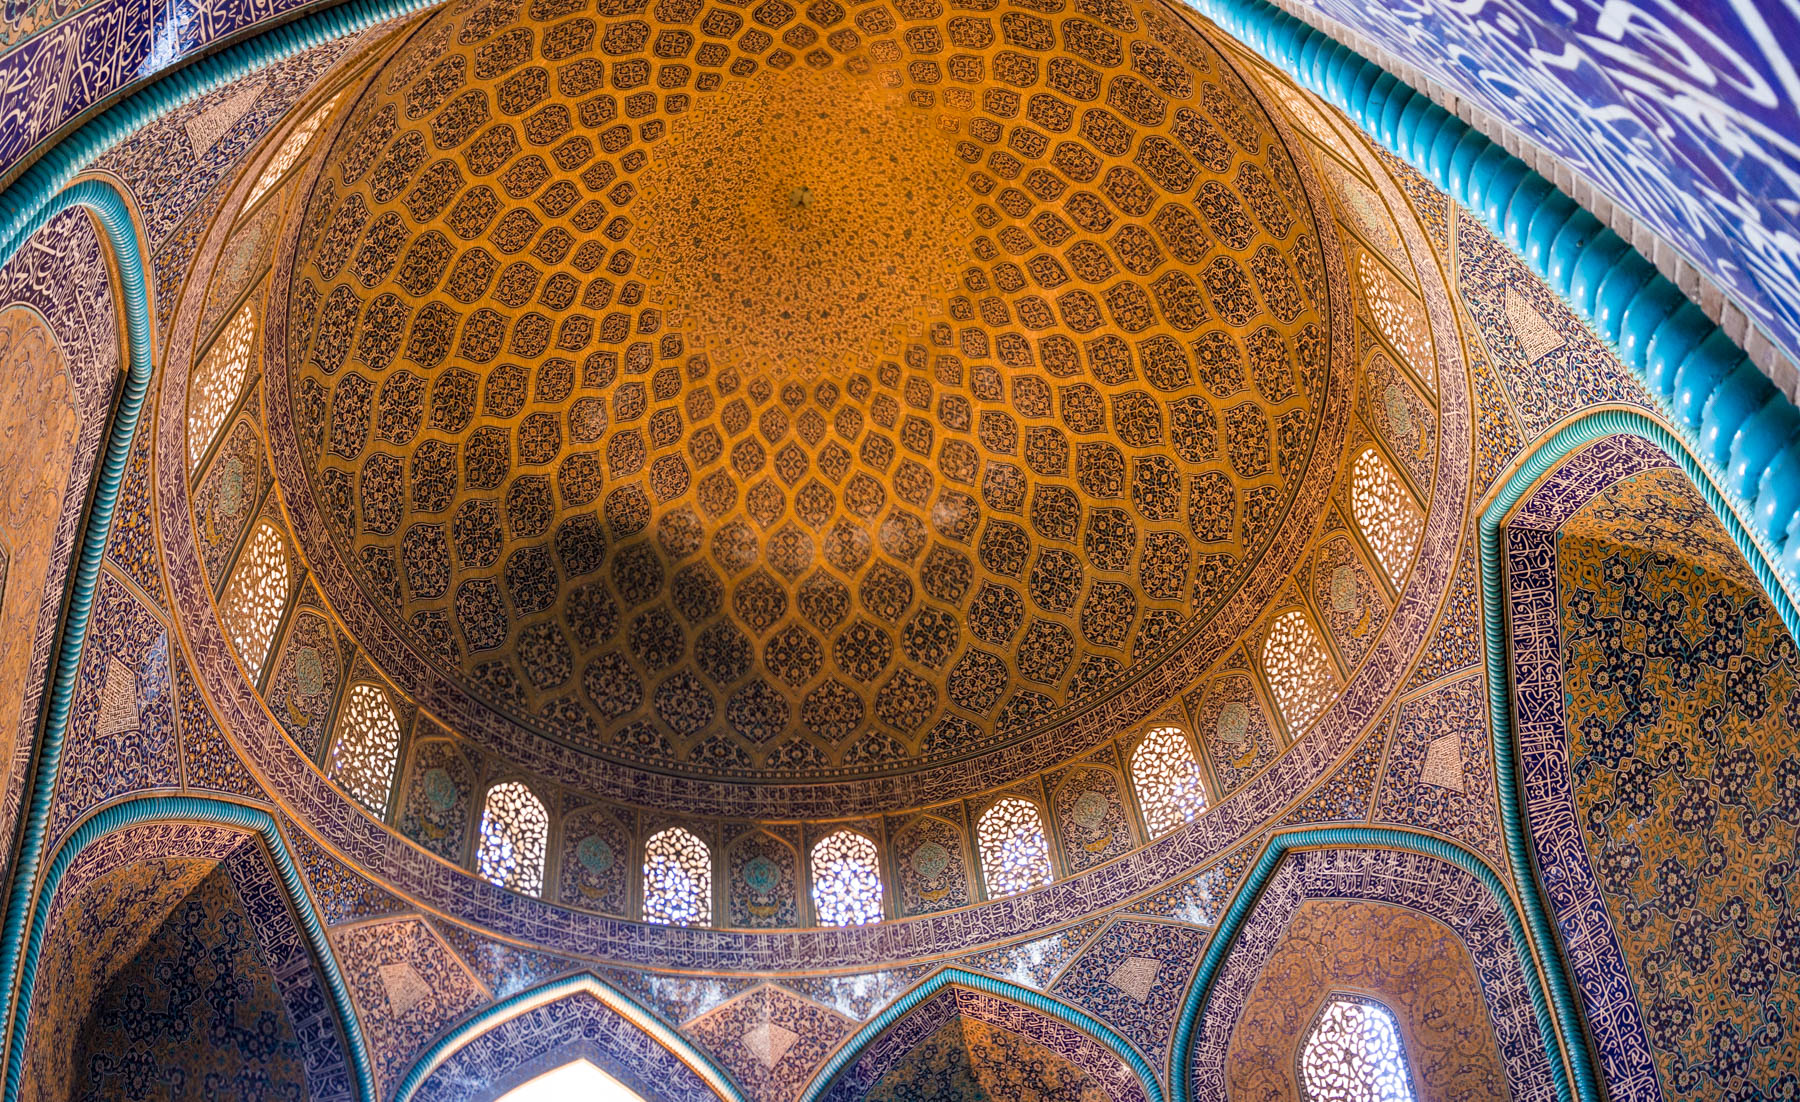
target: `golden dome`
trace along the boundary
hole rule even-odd
[[[1314,527],[1342,448],[1342,343],[1312,205],[1274,125],[1226,60],[1156,0],[894,5],[711,6],[692,0],[602,2],[600,18],[539,0],[458,5],[430,20],[371,77],[323,161],[286,272],[287,374],[268,388],[273,446],[294,459],[282,484],[305,552],[331,604],[397,685],[458,731],[516,746],[521,732],[551,740],[561,770],[589,758],[704,779],[820,781],[897,774],[1015,747],[1015,773],[1043,766],[1047,731],[1071,754],[1101,737],[1097,717],[1157,706],[1226,647],[1274,595]],[[994,779],[969,769],[934,783],[934,791]]]

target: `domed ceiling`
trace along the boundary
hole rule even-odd
[[[1298,167],[1244,81],[1178,16],[1153,2],[1036,0],[732,6],[644,0],[462,5],[433,18],[372,77],[328,151],[283,262],[288,368],[268,389],[270,431],[296,533],[329,602],[396,684],[455,729],[511,750],[541,742],[561,776],[578,760],[647,767],[665,777],[816,782],[902,774],[1012,747],[1017,774],[1081,749],[1162,703],[1222,652],[1276,594],[1317,521],[1343,445],[1348,311]],[[951,771],[937,787],[993,783]]]

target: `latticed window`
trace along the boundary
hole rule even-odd
[[[231,320],[202,360],[192,383],[187,414],[188,422],[189,474],[194,472],[236,405],[248,373],[256,325],[255,309],[247,302]]]
[[[523,783],[506,782],[489,789],[480,823],[480,845],[477,857],[477,873],[492,883],[525,894],[538,895],[542,890],[548,829],[548,816],[545,807]]]
[[[339,92],[328,100],[289,134],[259,177],[244,205],[244,209],[251,207],[278,182],[281,178],[298,160],[326,120],[343,92]]]
[[[1353,514],[1386,574],[1397,584],[1411,561],[1418,545],[1422,519],[1408,492],[1382,456],[1373,448],[1366,448],[1357,459],[1352,473],[1351,500]]]
[[[712,867],[710,850],[701,839],[685,828],[672,827],[655,834],[646,842],[644,861],[644,917],[646,921],[671,925],[702,925],[711,922]]]
[[[265,520],[255,528],[233,569],[220,601],[219,609],[221,620],[252,680],[259,679],[270,650],[290,589],[290,564],[284,538]]]
[[[881,921],[882,887],[875,843],[866,836],[851,830],[840,830],[817,843],[812,850],[812,895],[819,924],[827,926],[861,925]]]
[[[1188,740],[1179,728],[1165,726],[1152,729],[1135,750],[1131,759],[1132,780],[1149,833],[1158,835],[1191,820],[1206,810],[1207,803],[1199,766]]]
[[[998,896],[1018,892],[1049,883],[1052,877],[1048,843],[1039,811],[1032,802],[1009,796],[997,802],[982,815],[977,826],[977,838],[989,896]]]
[[[1413,1102],[1414,1095],[1404,1057],[1397,1023],[1387,1008],[1371,1000],[1340,996],[1327,1003],[1304,1043],[1299,1062],[1306,1102]]]
[[[1271,626],[1263,645],[1262,664],[1277,706],[1292,735],[1297,737],[1329,706],[1334,694],[1334,677],[1331,658],[1322,639],[1301,611],[1291,610],[1278,617]]]
[[[381,816],[386,814],[393,775],[398,759],[401,737],[400,722],[386,692],[372,684],[360,683],[352,686],[340,718],[329,765],[329,775],[372,811]]]
[[[1358,269],[1361,281],[1377,326],[1382,335],[1420,376],[1435,387],[1435,370],[1426,320],[1417,301],[1381,263],[1365,253],[1360,255]]]

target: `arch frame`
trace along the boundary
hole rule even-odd
[[[1552,1089],[1559,1102],[1601,1102],[1601,1093],[1583,1093],[1579,1076],[1572,1080],[1563,1059],[1586,1055],[1585,1049],[1564,1042],[1571,1027],[1579,1045],[1579,1022],[1550,996],[1549,974],[1561,975],[1561,961],[1550,953],[1538,958],[1518,906],[1498,874],[1481,858],[1454,841],[1404,828],[1376,826],[1307,827],[1271,836],[1218,923],[1201,958],[1178,1017],[1170,1051],[1170,1102],[1192,1102],[1191,1069],[1198,1035],[1212,992],[1244,927],[1256,911],[1264,891],[1287,856],[1296,851],[1343,849],[1398,851],[1433,858],[1454,866],[1475,879],[1495,902],[1514,945],[1540,1040],[1545,1046]]]
[[[584,972],[555,979],[495,1002],[451,1028],[422,1052],[398,1082],[388,1102],[411,1102],[432,1074],[458,1053],[495,1028],[574,995],[586,995],[652,1039],[693,1070],[725,1102],[750,1102],[715,1062],[675,1030],[666,1025],[638,1003],[588,972]]]
[[[998,978],[952,966],[935,971],[881,1011],[845,1040],[812,1078],[798,1102],[823,1102],[840,1076],[850,1068],[868,1046],[915,1009],[948,988],[959,987],[1014,1002],[1094,1038],[1117,1056],[1136,1076],[1148,1102],[1165,1102],[1169,1099],[1149,1062],[1125,1039],[1099,1019],[1047,995]]]
[[[1614,407],[1572,417],[1533,447],[1491,494],[1478,519],[1477,566],[1483,606],[1484,678],[1489,704],[1504,847],[1534,937],[1547,960],[1561,960],[1565,953],[1534,858],[1531,827],[1520,793],[1520,778],[1524,770],[1519,748],[1517,712],[1512,693],[1513,662],[1503,536],[1509,520],[1565,463],[1606,437],[1634,437],[1657,447],[1694,485],[1750,567],[1789,635],[1800,638],[1800,615],[1755,536],[1733,508],[1732,500],[1715,482],[1712,472],[1669,427],[1638,411]],[[1571,1056],[1592,1060],[1591,1038],[1585,1031],[1568,1034],[1582,1043],[1570,1046]],[[1565,977],[1559,998],[1574,1010],[1579,1004]],[[1586,1074],[1598,1081],[1590,1062]]]
[[[20,964],[18,993],[6,1017],[6,1073],[0,1099],[13,1102],[20,1096],[30,1012],[53,899],[60,884],[80,854],[101,839],[122,830],[165,822],[188,822],[231,828],[260,837],[326,988],[337,1023],[345,1039],[352,1074],[360,1102],[375,1102],[379,1097],[370,1052],[347,987],[298,868],[274,817],[267,810],[214,797],[183,794],[139,797],[104,806],[76,826],[57,846],[31,907]]]

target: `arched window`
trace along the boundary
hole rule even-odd
[[[1291,610],[1281,615],[1271,626],[1263,644],[1262,665],[1277,705],[1292,737],[1298,737],[1329,706],[1334,694],[1334,678],[1331,659],[1323,641],[1302,612]]]
[[[256,320],[255,308],[247,302],[227,325],[200,363],[192,382],[187,413],[188,423],[189,475],[193,474],[237,403],[249,370]]]
[[[882,889],[875,843],[866,836],[851,830],[840,830],[821,840],[812,849],[812,895],[819,924],[826,926],[860,925],[881,921]]]
[[[1396,1021],[1386,1007],[1372,1000],[1336,995],[1323,1009],[1302,1047],[1299,1064],[1306,1102],[1413,1102],[1414,1096]]]
[[[1411,368],[1435,391],[1436,387],[1435,370],[1427,321],[1417,300],[1380,262],[1363,252],[1359,257],[1358,272],[1375,321],[1383,337],[1396,349]]]
[[[343,94],[341,90],[324,103],[288,135],[255,184],[242,209],[250,208],[279,181],[282,176],[295,164],[329,116],[331,110]]]
[[[1039,811],[1034,804],[1021,798],[1007,797],[996,802],[979,818],[977,836],[984,875],[990,897],[1014,893],[1049,883],[1052,877],[1048,843]]]
[[[497,1102],[571,1102],[578,1099],[582,1102],[644,1102],[641,1096],[586,1059],[577,1059],[536,1077],[502,1095]]]
[[[253,682],[259,678],[270,649],[290,588],[290,565],[285,541],[270,522],[264,521],[254,529],[231,573],[219,604],[221,620]]]
[[[329,764],[329,775],[378,816],[385,816],[394,772],[398,759],[401,735],[400,721],[386,693],[374,684],[360,683],[352,686],[340,718]]]
[[[1398,585],[1417,548],[1423,521],[1409,493],[1381,455],[1373,447],[1365,449],[1356,461],[1352,474],[1351,503],[1354,517],[1387,576]]]
[[[548,833],[548,816],[545,807],[523,783],[505,782],[490,789],[487,795],[480,825],[480,844],[477,859],[477,873],[492,883],[528,895],[541,895]]]
[[[1207,803],[1199,766],[1188,740],[1178,728],[1165,726],[1152,729],[1131,755],[1131,775],[1149,834],[1159,835],[1194,818],[1206,810]]]
[[[646,842],[643,871],[644,879],[644,920],[657,923],[688,926],[709,924],[711,920],[712,871],[710,850],[699,837],[681,827],[672,827],[655,834]]]

